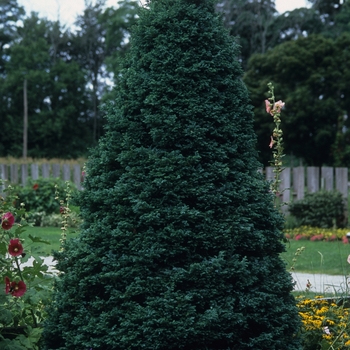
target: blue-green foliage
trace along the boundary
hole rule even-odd
[[[56,294],[44,332],[47,349],[155,350],[300,349],[297,333],[299,321],[294,299],[290,293],[293,288],[291,278],[279,256],[284,249],[282,238],[283,218],[274,208],[268,186],[259,174],[252,114],[247,91],[241,80],[242,71],[236,58],[237,48],[217,17],[211,0],[152,0],[149,8],[141,10],[139,24],[133,31],[131,52],[116,90],[117,98],[109,108],[106,133],[90,156],[87,166],[87,176],[79,202],[84,223],[80,237],[66,245],[65,252],[57,255],[59,268],[64,272],[57,284]]]

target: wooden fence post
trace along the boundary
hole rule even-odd
[[[340,167],[335,169],[336,181],[336,188],[341,194],[342,192],[343,197],[346,198],[348,197],[348,169],[344,167]]]
[[[26,185],[28,177],[28,164],[21,164],[21,178],[22,186],[24,187]]]
[[[79,190],[81,190],[81,168],[79,164],[77,164],[73,166],[73,181],[78,189]]]
[[[266,167],[265,170],[265,176],[266,180],[270,182],[274,180],[274,176],[273,169],[275,168],[271,167]]]
[[[16,164],[11,164],[10,169],[11,169],[11,173],[10,177],[11,181],[10,179],[11,184],[18,184],[18,165]]]
[[[333,191],[334,189],[334,182],[333,167],[322,167],[321,170],[321,189],[323,189],[327,191]]]
[[[299,200],[303,198],[304,198],[305,190],[305,168],[301,166],[293,168],[293,189],[295,193],[296,198],[294,199]]]
[[[43,163],[42,166],[42,177],[45,178],[49,178],[50,176],[50,164],[46,163]]]
[[[4,191],[6,187],[5,181],[9,180],[8,179],[8,168],[6,164],[0,164],[0,178],[2,181],[2,183],[0,185],[0,194],[3,195],[4,195]]]
[[[71,179],[70,169],[70,165],[68,164],[63,164],[63,180],[66,181],[70,181]]]
[[[307,186],[308,192],[313,193],[319,191],[319,168],[317,167],[307,167]]]
[[[37,180],[39,177],[39,168],[38,164],[34,163],[32,164],[31,165],[31,177],[33,180]]]
[[[291,168],[289,167],[287,168],[286,168],[282,171],[281,176],[280,190],[282,193],[282,202],[287,204],[290,202],[291,198]],[[287,213],[288,211],[288,205],[284,205],[282,207],[281,206],[282,212]]]
[[[60,164],[53,164],[52,167],[52,173],[54,178],[59,178],[60,176]]]

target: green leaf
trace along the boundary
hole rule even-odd
[[[41,238],[36,236],[32,236],[30,233],[28,236],[32,242],[41,243],[47,244],[49,245],[52,244],[48,241],[44,240]]]
[[[20,236],[20,234],[26,231],[26,226],[17,226],[17,227],[14,232],[14,233],[16,237]]]
[[[4,242],[0,242],[0,254],[5,255],[7,252],[7,244]]]
[[[0,311],[0,323],[7,325],[11,323],[13,318],[12,312],[7,309],[3,308],[1,308]]]
[[[24,347],[15,339],[12,340],[3,338],[2,342],[1,340],[0,343],[0,349],[3,350],[24,350],[29,348],[25,347]]]

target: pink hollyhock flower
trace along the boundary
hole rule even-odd
[[[271,147],[272,149],[275,142],[272,136],[271,135],[271,140],[269,145],[270,149]]]
[[[347,244],[349,243],[349,241],[347,237],[345,236],[343,236],[342,239],[342,243]]]
[[[36,190],[40,187],[39,186],[38,184],[34,184],[33,187],[34,190]]]
[[[265,104],[266,110],[267,113],[271,114],[271,103],[267,100],[265,100]]]
[[[8,212],[2,216],[2,222],[1,224],[3,229],[6,230],[10,230],[13,225],[15,221],[15,219],[12,213]]]
[[[12,256],[16,257],[22,254],[23,252],[23,247],[19,239],[17,238],[15,239],[11,239],[10,242],[8,249],[9,254]]]
[[[281,109],[284,107],[285,103],[280,100],[276,102],[275,102],[274,106],[274,110],[276,113],[280,113]]]
[[[6,294],[10,294],[9,293],[13,296],[18,297],[23,296],[26,291],[26,285],[23,281],[15,282],[16,281],[10,282],[10,281],[8,277],[5,277],[5,290]]]

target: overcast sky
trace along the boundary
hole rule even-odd
[[[39,12],[39,17],[45,17],[51,20],[56,20],[59,18],[62,24],[66,24],[68,27],[73,24],[77,15],[83,13],[84,5],[84,0],[18,0],[18,3],[24,7],[28,16],[32,11]],[[281,13],[301,7],[305,7],[308,3],[307,0],[275,0],[276,6],[277,11]],[[107,0],[107,6],[116,6],[119,0]]]

